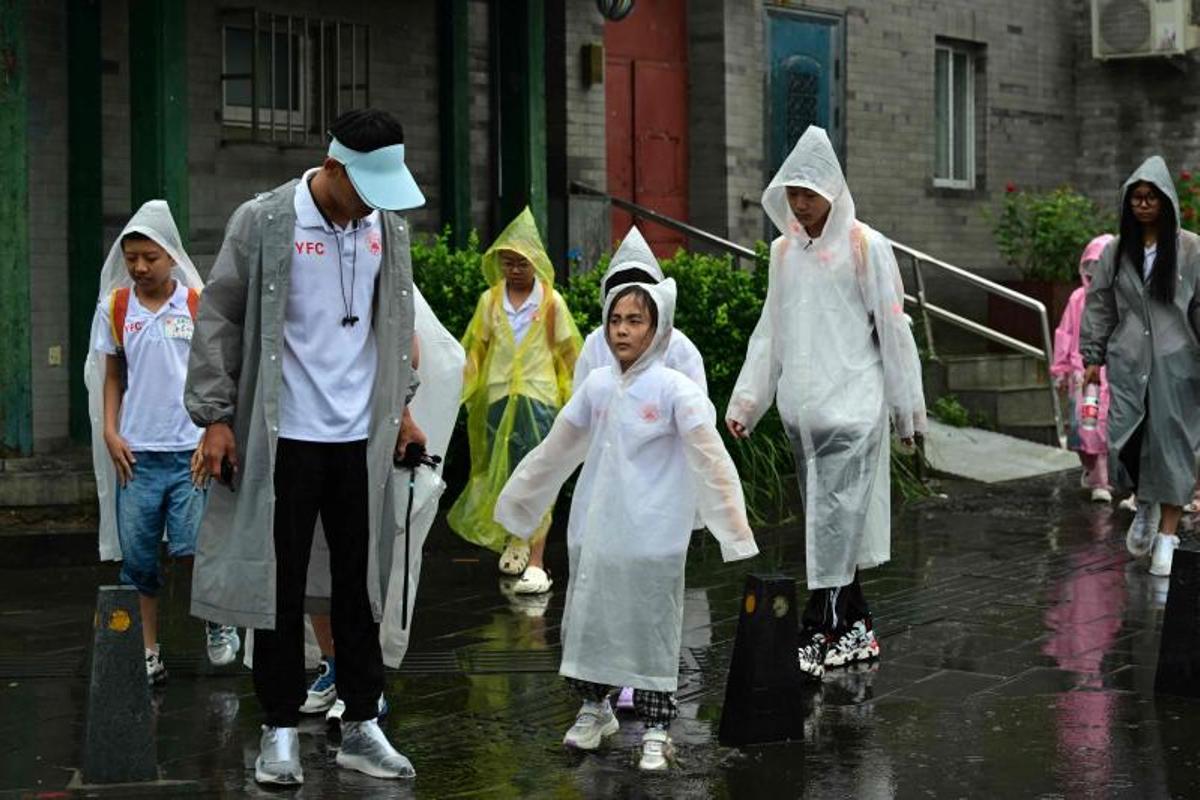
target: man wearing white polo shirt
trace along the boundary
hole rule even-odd
[[[215,488],[197,546],[192,610],[197,616],[255,628],[254,684],[266,717],[255,774],[260,783],[293,784],[303,782],[296,726],[306,694],[303,655],[304,593],[315,523],[320,517],[330,553],[332,625],[338,654],[337,691],[346,704],[338,764],[381,778],[412,777],[412,764],[392,747],[375,720],[384,679],[378,627],[387,576],[378,559],[384,492],[395,451],[425,439],[406,409],[417,382],[409,361],[413,336],[413,297],[407,225],[394,211],[418,207],[425,201],[404,162],[403,127],[386,112],[356,109],[333,122],[329,150],[322,166],[241,206],[232,217],[198,312],[185,399],[193,420],[207,430],[203,446],[207,471],[227,486]]]

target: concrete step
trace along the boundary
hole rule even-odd
[[[1053,404],[1046,385],[1020,385],[979,387],[967,390],[950,390],[965,408],[985,419],[995,427],[1043,424],[1048,420],[1053,421]]]
[[[956,393],[967,390],[1014,386],[1045,385],[1048,381],[1048,372],[1045,363],[1037,359],[1017,354],[1008,355],[949,356],[942,359],[944,366],[947,391]]]
[[[76,448],[56,455],[0,459],[0,507],[61,506],[75,506],[96,502],[96,489],[90,449]]]

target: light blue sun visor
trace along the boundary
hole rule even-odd
[[[326,155],[344,165],[351,181],[360,198],[372,208],[397,211],[421,207],[425,204],[425,199],[415,180],[405,164],[404,156],[405,146],[401,144],[387,146],[368,152],[354,151],[332,138]]]

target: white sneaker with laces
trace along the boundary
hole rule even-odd
[[[260,743],[260,752],[255,762],[255,778],[258,783],[281,785],[298,785],[303,783],[303,773],[300,761],[298,734],[297,728],[272,727],[263,725]]]
[[[1180,544],[1180,538],[1176,535],[1159,532],[1155,540],[1151,562],[1149,569],[1150,574],[1161,577],[1168,577],[1171,573],[1173,554]]]
[[[878,658],[880,653],[879,644],[872,630],[868,629],[865,622],[860,620],[835,639],[827,649],[824,662],[826,668],[838,667]]]
[[[1139,558],[1148,554],[1153,546],[1160,519],[1160,508],[1159,504],[1138,501],[1137,510],[1128,530],[1126,542],[1128,552],[1135,557]]]
[[[235,661],[241,646],[240,636],[236,627],[206,622],[206,647],[208,659],[213,666],[227,666]]]
[[[416,773],[410,761],[392,746],[375,719],[352,722],[343,722],[341,746],[336,756],[336,762],[341,767],[358,771],[373,777],[386,779],[413,778]]]
[[[673,743],[666,729],[656,727],[649,727],[643,736],[641,757],[638,765],[640,770],[651,771],[665,771],[674,755]]]
[[[798,649],[798,658],[800,670],[811,679],[820,680],[824,675],[827,655],[829,647],[825,635],[821,633],[814,633],[805,641],[802,637],[802,642]]]
[[[549,591],[553,583],[545,569],[531,565],[526,567],[521,577],[516,583],[513,589],[515,594],[542,594]]]
[[[156,649],[145,649],[145,660],[148,683],[152,686],[158,686],[164,684],[167,678],[167,671],[164,663],[161,658],[160,650]]]
[[[1102,487],[1092,489],[1091,494],[1091,501],[1101,503],[1110,503],[1112,500],[1112,495],[1109,489]]]
[[[574,724],[564,735],[563,742],[565,746],[580,750],[589,751],[597,749],[604,738],[616,732],[619,728],[619,723],[612,710],[609,700],[607,698],[601,702],[584,701]]]

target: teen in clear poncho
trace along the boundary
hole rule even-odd
[[[856,571],[885,563],[890,557],[889,415],[899,438],[909,440],[927,427],[917,349],[903,311],[903,285],[889,241],[856,219],[854,203],[825,130],[809,127],[762,195],[763,209],[782,234],[771,245],[768,294],[727,411],[727,424],[734,436],[746,437],[775,400],[793,448],[804,505],[807,579],[810,596],[804,615],[800,667],[817,678],[826,668],[879,655]]]
[[[93,318],[88,351],[84,366],[84,382],[88,391],[89,415],[92,431],[92,450],[100,512],[99,539],[100,560],[121,560],[116,521],[116,472],[104,440],[104,402],[103,391],[106,367],[106,354],[96,348],[105,322],[99,309],[117,288],[133,287],[120,243],[128,234],[137,233],[148,237],[165,250],[174,263],[173,277],[188,289],[202,289],[203,282],[183,246],[175,221],[165,200],[151,200],[142,205],[115,240],[102,267],[97,300],[97,311]]]
[[[662,269],[641,232],[636,226],[632,226],[612,258],[601,282],[601,307],[613,288],[630,283],[656,284],[664,279]],[[702,355],[692,341],[680,329],[674,328],[664,358],[665,365],[683,373],[693,381],[707,395],[707,382]],[[592,370],[602,366],[615,366],[617,362],[608,345],[605,333],[606,325],[602,322],[585,340],[574,370],[573,388],[577,390]]]
[[[492,519],[495,502],[513,467],[546,436],[558,411],[569,397],[573,372],[582,341],[566,303],[554,287],[554,273],[531,212],[527,207],[500,235],[482,257],[482,269],[490,288],[482,294],[462,342],[467,357],[462,396],[467,409],[471,467],[467,486],[451,508],[447,520],[454,531],[469,541],[501,553],[499,568],[506,574],[522,575],[514,590],[525,594],[549,591],[551,581],[544,569],[542,556],[551,518],[549,508],[532,537],[532,546],[513,538]]]
[[[749,558],[758,552],[747,520],[740,479],[716,429],[713,405],[690,379],[662,364],[672,331],[675,283],[669,279],[657,285],[635,284],[613,289],[605,308],[609,342],[620,365],[594,369],[562,411],[546,439],[519,464],[496,504],[495,519],[506,529],[521,537],[533,536],[565,481],[582,462],[583,466],[572,500],[568,531],[570,574],[562,627],[562,674],[585,701],[563,743],[579,749],[593,749],[618,727],[607,697],[613,686],[633,686],[635,708],[649,727],[643,743],[642,767],[658,769],[671,748],[665,729],[674,715],[683,613],[685,562],[696,512],[719,542],[725,561]]]

